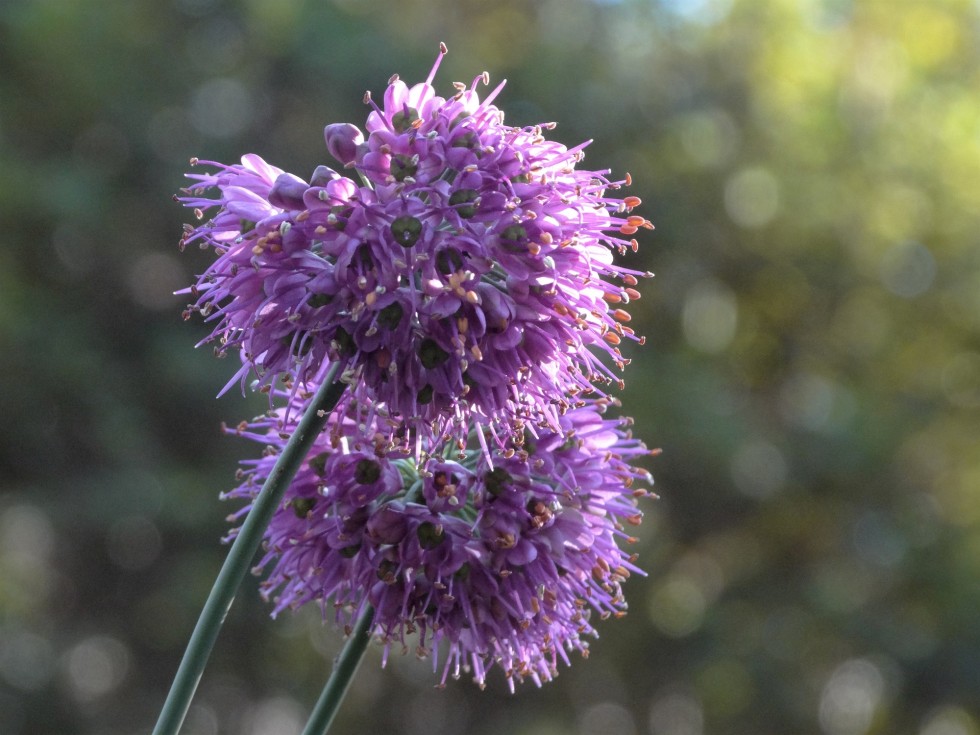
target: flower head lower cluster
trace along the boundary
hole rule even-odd
[[[203,162],[215,171],[191,176],[196,182],[182,198],[203,220],[182,241],[213,247],[219,256],[191,291],[198,297],[191,307],[217,323],[211,337],[222,351],[237,347],[243,357],[242,380],[253,371],[265,385],[284,375],[295,383],[308,382],[325,362],[341,362],[352,388],[346,400],[354,405],[378,407],[397,426],[425,434],[465,437],[473,423],[491,424],[502,442],[531,422],[558,427],[557,417],[577,399],[616,378],[611,365],[627,363],[617,346],[624,338],[635,339],[622,306],[635,297],[638,272],[613,265],[611,253],[636,247],[632,234],[650,223],[629,213],[640,199],[608,196],[627,181],[608,181],[607,172],[576,169],[585,144],[569,149],[544,137],[544,126],[518,128],[504,125],[502,112],[491,104],[500,87],[481,102],[474,83],[443,99],[432,86],[433,69],[428,81],[411,87],[393,77],[384,95],[383,108],[372,104],[364,134],[348,123],[326,128],[327,147],[356,179],[319,165],[307,180],[284,172],[251,154],[232,166]]]
[[[380,453],[374,434],[338,417],[318,439],[266,533],[266,553],[259,566],[272,568],[263,585],[277,612],[313,601],[342,626],[349,626],[368,603],[375,608],[374,629],[389,648],[408,650],[410,634],[417,634],[417,655],[432,656],[442,682],[466,668],[482,686],[488,668],[498,664],[510,682],[550,680],[571,651],[586,652],[594,617],[620,616],[627,609],[619,584],[635,570],[634,557],[619,547],[617,541],[632,542],[624,527],[640,523],[635,499],[647,495],[633,480],[649,481],[648,474],[629,463],[649,451],[629,434],[624,421],[604,417],[605,401],[600,400],[570,411],[560,418],[561,430],[530,434],[490,457],[478,447],[428,447],[423,459]],[[241,485],[227,496],[252,500],[271,470],[296,412],[283,410],[235,431],[270,448],[261,459],[246,462]]]
[[[479,99],[476,80],[441,98],[432,84],[439,60],[425,82],[411,87],[393,76],[380,107],[372,101],[364,131],[346,123],[326,126],[325,143],[341,170],[319,165],[304,179],[248,154],[233,166],[208,162],[179,200],[193,209],[200,223],[186,227],[181,243],[215,250],[217,257],[192,288],[189,308],[215,324],[209,339],[220,353],[238,352],[242,365],[229,385],[254,378],[270,395],[270,413],[234,431],[267,446],[262,458],[245,462],[239,486],[225,496],[247,501],[234,517],[245,517],[318,388],[339,368],[347,387],[265,531],[264,590],[277,612],[313,601],[345,628],[368,607],[374,610],[372,632],[391,647],[431,654],[443,682],[467,669],[482,686],[489,667],[500,666],[509,682],[550,680],[571,651],[586,652],[595,617],[620,616],[627,609],[619,585],[637,568],[620,544],[634,541],[625,529],[640,522],[636,500],[650,493],[633,485],[651,478],[632,463],[649,451],[629,434],[628,421],[604,416],[614,401],[604,390],[628,361],[618,349],[622,339],[636,339],[623,306],[637,297],[637,278],[646,274],[613,264],[613,254],[637,249],[633,234],[651,223],[631,213],[639,198],[611,196],[630,180],[610,180],[608,171],[579,169],[586,143],[570,149],[544,137],[553,126],[511,127],[492,103],[502,87]]]

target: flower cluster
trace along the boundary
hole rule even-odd
[[[635,500],[648,494],[633,481],[649,481],[649,475],[629,463],[649,451],[626,430],[626,421],[604,418],[606,402],[599,399],[561,416],[561,430],[529,434],[503,451],[488,455],[477,447],[461,450],[443,445],[417,462],[413,457],[381,453],[371,431],[336,416],[311,451],[268,530],[266,553],[259,566],[272,568],[263,585],[265,595],[273,599],[275,613],[314,600],[342,626],[348,627],[368,603],[375,608],[375,631],[388,648],[408,649],[408,634],[418,634],[417,654],[432,655],[434,668],[443,660],[440,684],[465,667],[482,686],[488,667],[498,663],[512,686],[527,677],[539,684],[552,678],[569,651],[585,652],[594,629],[590,617],[622,616],[626,608],[619,584],[635,570],[635,557],[620,549],[616,541],[635,542],[624,529],[641,521]],[[261,459],[244,463],[241,485],[226,495],[251,501],[263,484],[294,425],[287,409],[234,430],[271,448]]]
[[[607,418],[607,386],[628,361],[618,349],[622,339],[636,339],[623,306],[639,296],[634,287],[644,273],[614,265],[612,255],[636,249],[635,233],[651,223],[631,213],[639,198],[609,196],[630,180],[609,180],[609,172],[578,169],[586,143],[571,149],[544,137],[553,126],[509,127],[493,103],[501,86],[481,101],[476,91],[485,74],[444,99],[432,85],[444,48],[426,82],[410,87],[393,76],[380,107],[372,101],[364,132],[349,123],[326,126],[325,143],[341,171],[319,165],[306,180],[248,154],[236,165],[192,161],[207,168],[178,199],[194,210],[199,224],[186,227],[181,243],[214,250],[217,257],[192,288],[187,318],[195,311],[216,325],[207,341],[239,354],[242,366],[226,387],[252,379],[270,395],[270,413],[233,431],[267,446],[262,458],[245,462],[238,487],[225,495],[247,502],[232,518],[244,518],[325,374],[339,367],[347,387],[265,532],[264,594],[274,600],[274,613],[313,601],[345,628],[369,605],[374,611],[372,632],[389,648],[409,649],[408,637],[417,635],[417,652],[443,662],[440,682],[466,668],[481,685],[490,666],[499,665],[509,682],[550,680],[571,651],[586,652],[595,616],[620,616],[626,609],[619,584],[635,570],[633,557],[618,546],[633,541],[625,526],[640,523],[637,498],[650,494],[633,483],[651,478],[631,463],[649,451],[628,432],[628,420]]]
[[[637,247],[632,235],[649,222],[628,212],[639,203],[638,197],[614,198],[606,195],[626,181],[609,182],[606,171],[577,170],[584,144],[571,149],[543,137],[543,127],[509,128],[492,102],[500,87],[481,103],[476,91],[480,78],[447,99],[437,96],[431,82],[435,67],[428,81],[410,88],[395,77],[388,86],[382,108],[373,105],[364,134],[348,123],[326,128],[327,147],[360,181],[319,165],[308,180],[283,172],[251,154],[232,167],[205,161],[215,172],[189,175],[196,182],[182,199],[203,221],[181,241],[213,247],[219,256],[191,291],[198,297],[190,309],[218,322],[210,338],[221,351],[240,349],[243,361],[241,380],[253,373],[268,386],[280,375],[295,383],[307,382],[325,362],[340,362],[353,388],[345,400],[352,405],[381,407],[393,425],[432,436],[465,437],[474,423],[490,425],[503,444],[530,422],[558,427],[558,416],[580,396],[618,378],[593,349],[621,367],[627,362],[617,346],[625,338],[635,338],[622,305],[635,298],[638,273],[612,264],[612,252]]]

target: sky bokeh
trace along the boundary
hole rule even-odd
[[[223,557],[228,505],[217,500],[253,447],[222,434],[221,427],[262,411],[263,398],[218,393],[234,366],[192,346],[208,332],[200,320],[181,321],[184,302],[173,294],[206,266],[208,255],[176,248],[187,213],[172,201],[192,156],[228,162],[249,151],[302,176],[328,160],[321,131],[328,122],[364,123],[364,90],[380,94],[393,72],[410,82],[424,79],[443,40],[450,48],[436,82],[443,91],[486,71],[508,84],[496,102],[515,126],[558,121],[553,137],[570,146],[591,138],[586,166],[630,174],[644,214],[657,226],[622,263],[656,273],[630,311],[647,345],[633,350],[621,399],[638,435],[665,452],[650,463],[661,499],[648,505],[637,548],[647,576],[626,584],[630,615],[600,624],[592,652],[539,691],[529,684],[510,696],[500,675],[482,692],[464,678],[437,691],[430,664],[396,656],[383,671],[378,651],[371,651],[338,718],[336,732],[624,735],[876,734],[973,735],[980,733],[980,123],[980,3],[969,0],[418,0],[8,0],[0,5],[0,413],[0,729],[4,735],[149,734],[199,610]],[[233,607],[183,732],[189,735],[294,735],[300,731],[342,641],[313,609],[271,620],[250,578]]]

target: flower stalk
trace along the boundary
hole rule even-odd
[[[374,617],[374,609],[368,605],[362,612],[335,663],[334,668],[316,704],[302,735],[326,735],[343,700],[363,657],[371,638],[370,631]]]
[[[320,387],[282,451],[239,531],[223,564],[193,632],[169,693],[152,735],[176,735],[181,727],[224,619],[259,547],[271,519],[314,441],[324,427],[333,408],[341,397],[346,385],[335,381],[340,366],[334,365],[328,370]]]

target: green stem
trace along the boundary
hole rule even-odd
[[[374,609],[368,604],[356,622],[353,630],[335,662],[334,668],[302,734],[303,735],[322,735],[326,734],[348,689],[370,641],[370,631],[374,616]]]
[[[326,735],[345,695],[367,648],[370,638],[369,632],[372,625],[375,611],[371,605],[367,604],[357,621],[351,634],[335,662],[334,668],[314,709],[306,726],[301,735]],[[404,498],[405,503],[416,503],[422,496],[422,479],[415,479]]]
[[[340,367],[335,364],[330,368],[314,398],[284,448],[240,528],[201,613],[152,735],[176,735],[181,727],[224,619],[259,547],[264,533],[287,488],[343,392],[346,385],[334,382]]]

